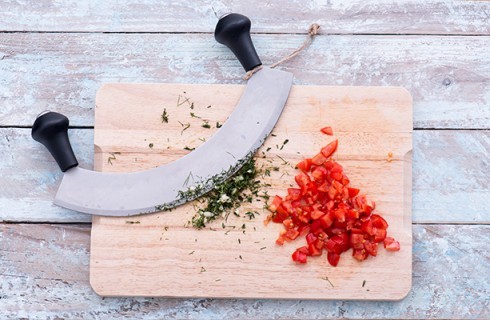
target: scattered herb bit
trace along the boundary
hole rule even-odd
[[[113,165],[112,161],[115,160],[116,160],[116,155],[118,155],[121,153],[119,152],[113,152],[109,153],[111,155],[108,158],[108,163],[111,165]]]
[[[366,283],[366,280],[363,280],[362,287],[364,287]]]
[[[218,122],[216,122],[216,128],[221,128],[222,126],[223,125]]]
[[[211,127],[211,126],[207,120],[200,126],[207,129],[210,129]]]
[[[200,141],[204,142],[207,140],[204,138],[198,138],[199,141],[200,139]]]
[[[192,102],[190,106],[190,109],[194,109],[194,102]]]
[[[268,147],[266,150],[266,152],[269,152],[271,149],[271,147]]]
[[[289,162],[287,161],[282,157],[278,155],[276,156],[281,160],[282,160],[284,165],[289,165]]]
[[[191,126],[190,123],[185,123],[185,124],[179,121],[178,120],[179,124],[184,128],[181,131],[181,136],[185,130],[186,130]]]
[[[241,255],[240,254],[239,257],[242,261],[243,259]]]
[[[255,214],[259,214],[258,212],[254,211],[255,212],[249,211],[245,213],[245,217],[246,216],[250,219],[248,220],[253,220],[251,219],[255,218]]]
[[[211,105],[208,105],[207,108],[211,108]]]
[[[332,287],[333,289],[334,287],[334,286],[328,278],[329,277],[324,277],[320,279],[327,281]]]
[[[222,280],[221,279],[217,279],[214,281],[218,282]]]
[[[277,135],[273,133],[271,133],[272,138],[273,137],[276,137]]]
[[[283,149],[285,145],[289,142],[289,139],[288,139],[284,140],[284,141],[281,146],[280,149],[281,151]]]
[[[191,117],[201,119],[201,117],[196,115],[195,114],[194,112],[190,112],[190,115]],[[192,106],[191,108],[193,108]],[[193,104],[192,105],[193,107]]]
[[[126,224],[140,224],[140,221],[126,221]]]
[[[241,229],[246,229],[246,224],[242,224]]]
[[[177,102],[177,107],[182,105],[182,104],[186,103],[190,104],[189,99],[189,98],[185,96],[186,92],[184,92],[184,95],[181,95],[179,94]],[[183,99],[182,101],[180,100]]]
[[[149,143],[149,148],[153,148],[154,144],[153,143]]]
[[[194,254],[195,251],[192,251],[188,254],[190,255]]]
[[[238,239],[238,243],[241,244],[241,241],[239,237]]]
[[[260,250],[263,250],[267,248],[268,247],[264,247],[260,248]]]
[[[164,109],[161,116],[162,123],[168,123],[169,119],[168,113],[167,112],[165,107]]]
[[[206,269],[203,267],[201,267],[200,273],[205,272],[206,272]]]
[[[191,148],[187,146],[183,148],[185,149],[183,150],[192,151],[196,149],[195,147]]]

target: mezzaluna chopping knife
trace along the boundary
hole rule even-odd
[[[290,73],[264,67],[249,79],[246,88],[237,105],[223,126],[205,143],[187,155],[171,163],[144,171],[125,173],[105,173],[80,168],[71,147],[67,133],[69,121],[64,115],[53,112],[44,113],[37,117],[32,127],[32,137],[45,146],[56,160],[64,175],[56,195],[54,203],[60,206],[89,214],[109,216],[129,216],[166,210],[194,199],[211,190],[214,185],[225,180],[239,169],[243,163],[249,159],[262,144],[272,130],[281,114],[287,100],[294,76]],[[247,72],[261,65],[250,36],[251,21],[241,14],[229,14],[219,20],[215,30],[215,39],[230,48]]]

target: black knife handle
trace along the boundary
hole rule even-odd
[[[59,113],[53,112],[46,112],[37,117],[33,125],[31,134],[33,139],[44,145],[49,151],[58,164],[61,170],[64,172],[73,167],[77,166],[78,162],[75,156],[70,143],[67,132],[69,123],[69,119],[65,116]]]
[[[216,25],[215,36],[216,41],[228,47],[236,56],[245,70],[245,71],[249,71],[262,64],[257,54],[251,39],[250,33],[251,23],[250,19],[243,15],[234,13],[231,13],[221,18]]]

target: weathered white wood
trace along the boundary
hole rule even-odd
[[[8,33],[0,35],[0,126],[30,126],[38,113],[47,109],[62,111],[70,117],[73,125],[92,126],[95,93],[102,83],[116,82],[219,83],[242,83],[243,70],[227,48],[216,43],[211,34],[64,34]],[[402,36],[323,36],[319,35],[309,49],[296,58],[284,64],[283,68],[295,73],[295,84],[318,85],[364,85],[403,86],[409,90],[414,100],[414,128],[490,128],[490,53],[490,37]],[[303,42],[305,35],[255,35],[256,48],[265,64],[269,64],[288,54]]]
[[[413,133],[413,221],[422,223],[426,222],[443,223],[490,223],[490,214],[487,209],[490,196],[490,176],[488,175],[490,142],[490,131],[452,130],[435,131],[418,130]],[[61,175],[57,166],[45,149],[30,137],[30,129],[5,129],[0,129],[0,152],[3,156],[0,162],[0,172],[4,173],[0,181],[0,221],[89,222],[91,217],[56,207],[52,203]],[[71,140],[81,165],[88,168],[93,167],[93,130],[70,129]]]
[[[319,22],[324,32],[350,34],[354,33],[439,34],[489,34],[488,16],[490,8],[488,1],[413,1],[405,0],[393,2],[379,0],[373,1],[352,0],[276,1],[271,2],[226,0],[217,1],[211,0],[199,1],[198,5],[192,2],[182,2],[149,0],[136,2],[127,0],[121,1],[114,0],[106,1],[89,0],[85,1],[65,1],[30,0],[26,1],[4,1],[0,9],[0,31],[60,31],[121,32],[212,32],[217,20],[213,9],[219,13],[232,11],[247,15],[252,19],[254,32],[293,33],[304,32],[305,28],[313,22]]]
[[[234,319],[250,319],[279,318],[284,319],[351,318],[415,319],[420,318],[443,319],[490,319],[488,299],[490,285],[488,276],[490,272],[488,251],[484,249],[490,240],[490,226],[413,225],[414,244],[413,253],[413,288],[405,300],[394,302],[322,301],[280,300],[196,299],[134,298],[101,298],[92,291],[88,282],[89,240],[90,230],[89,226],[13,225],[0,224],[0,318],[5,319],[27,318],[32,319],[129,319],[142,318],[215,319],[219,318]],[[370,283],[366,283],[364,288],[359,284],[359,290],[366,290]]]

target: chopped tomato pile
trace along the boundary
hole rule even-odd
[[[295,176],[297,188],[287,188],[287,195],[283,197],[276,195],[268,207],[272,214],[271,220],[276,223],[282,223],[284,227],[276,241],[277,245],[283,245],[285,241],[292,241],[305,234],[306,245],[296,249],[292,255],[292,259],[299,263],[306,263],[309,256],[321,256],[325,248],[327,255],[327,260],[333,266],[337,266],[341,254],[351,249],[354,258],[361,261],[377,254],[379,243],[383,242],[387,251],[400,251],[400,243],[391,237],[387,237],[388,222],[375,212],[375,202],[360,194],[360,190],[351,186],[342,166],[332,158],[337,149],[338,139],[326,145],[315,157],[304,159],[296,165],[300,172]],[[325,134],[332,135],[331,127],[327,127],[320,130]]]

